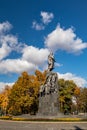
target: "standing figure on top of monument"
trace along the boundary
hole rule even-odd
[[[48,72],[52,70],[54,67],[54,63],[55,61],[54,56],[52,52],[50,52],[50,54],[48,56]]]

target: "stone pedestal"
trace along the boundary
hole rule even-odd
[[[56,93],[52,93],[49,95],[45,95],[39,98],[39,108],[38,113],[39,115],[48,116],[56,116],[58,113],[58,94]]]
[[[59,109],[58,104],[58,78],[56,73],[51,72],[47,74],[47,76],[45,84],[42,86],[41,85],[39,96],[39,104],[38,115],[43,116],[57,116],[59,110],[57,109]]]

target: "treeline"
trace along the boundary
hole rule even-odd
[[[43,73],[38,70],[36,70],[34,75],[30,75],[26,72],[23,72],[16,82],[14,84],[12,87],[8,86],[6,86],[4,90],[0,93],[0,114],[10,114],[14,115],[25,114],[29,113],[32,114],[36,114],[38,110],[38,103],[39,105],[38,98],[40,85],[44,84],[46,77],[46,71],[43,72]],[[58,94],[58,99],[60,111],[64,113],[64,112],[68,111],[70,113],[74,111],[83,112],[87,112],[87,88],[79,88],[73,81],[69,80],[59,79],[58,82],[59,87]]]

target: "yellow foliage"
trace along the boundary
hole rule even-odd
[[[8,86],[6,86],[2,93],[0,95],[0,105],[2,109],[6,111],[8,104],[8,100],[9,102],[8,97],[9,93],[10,95],[11,88]]]

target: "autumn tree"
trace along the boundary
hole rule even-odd
[[[65,111],[71,112],[72,96],[73,96],[76,85],[72,80],[69,80],[59,79],[58,83],[59,85],[59,95],[60,109],[61,112],[67,112]]]
[[[11,91],[11,87],[7,85],[6,87],[5,85],[5,87],[1,93],[0,94],[0,107],[1,113],[5,114],[5,116],[8,112],[8,107],[9,101],[8,97]]]
[[[79,103],[79,97],[81,92],[81,88],[77,86],[76,85],[74,92],[74,94],[72,98],[72,107],[71,105],[72,109],[72,113],[76,111],[77,113],[78,111],[79,107],[78,109],[79,105],[80,101]]]
[[[80,88],[80,93],[78,97],[78,105],[77,103],[78,107],[78,111],[81,112],[87,112],[87,88],[86,87],[84,88]]]
[[[22,74],[15,83],[12,88],[11,92],[9,96],[9,113],[16,115],[18,114],[27,113],[33,113],[31,112],[35,113],[37,111],[38,103],[38,97],[39,85],[40,87],[39,81],[38,81],[36,76],[34,75],[28,75],[28,73],[27,72],[23,72]]]
[[[39,81],[40,85],[43,85],[46,79],[46,71],[42,72],[38,70],[36,70],[35,73],[36,76],[38,81]]]

